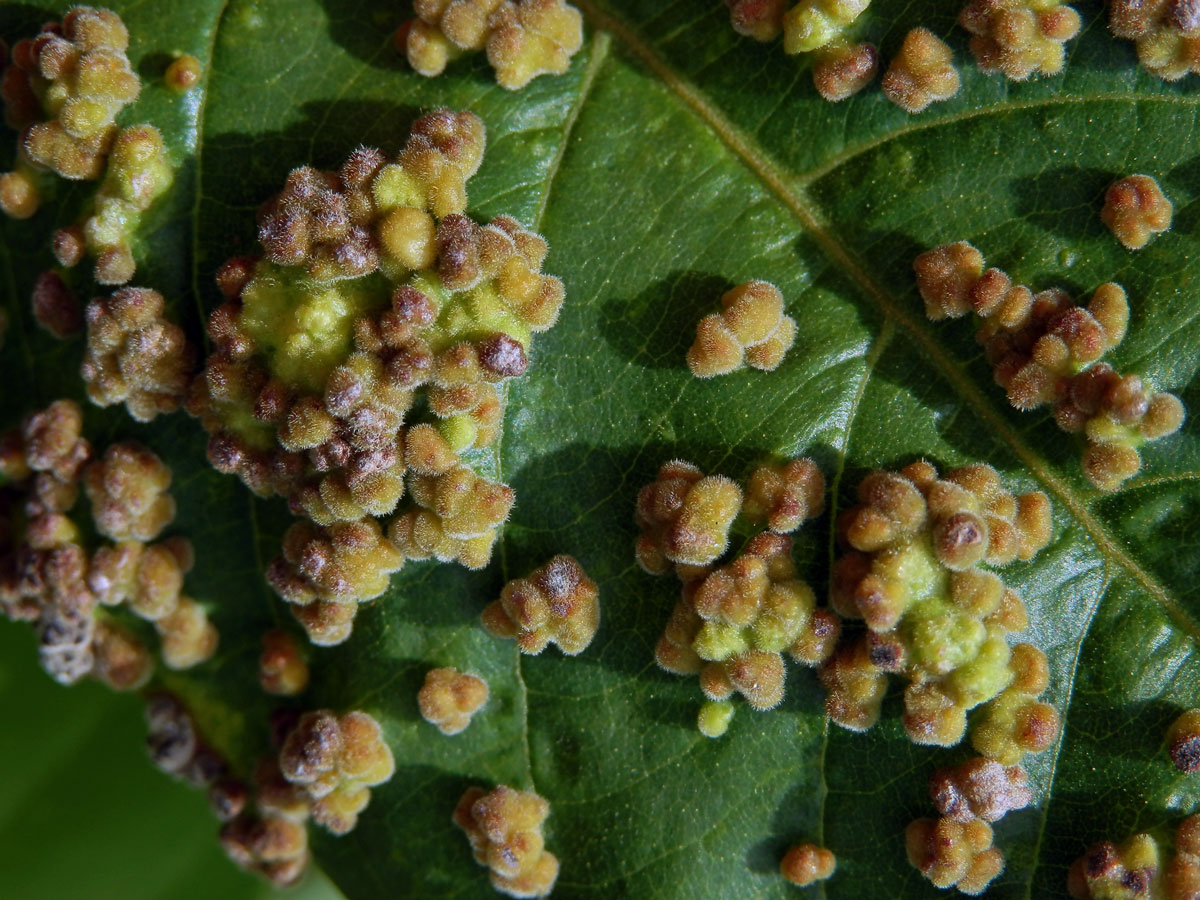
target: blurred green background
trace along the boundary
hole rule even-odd
[[[167,777],[152,766],[144,749],[145,725],[139,696],[116,694],[90,680],[67,689],[55,683],[38,667],[35,637],[30,627],[0,619],[0,804],[0,898],[11,900],[264,900],[340,900],[342,895],[315,870],[298,886],[281,893],[232,866],[217,843],[217,822],[209,811],[204,794]]]

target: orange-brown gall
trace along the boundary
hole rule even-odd
[[[831,877],[834,873],[836,866],[836,858],[830,850],[811,844],[799,844],[790,848],[781,861],[780,870],[783,877],[791,883],[803,887]]]
[[[1023,808],[1033,801],[1024,769],[1018,766],[1005,767],[994,760],[976,756],[954,768],[939,768],[930,778],[930,794],[940,814],[965,825],[975,817],[989,823],[995,822],[1011,811]]]
[[[84,485],[93,509],[93,516],[98,532],[115,541],[134,539],[141,541],[155,540],[175,516],[175,502],[167,491],[171,482],[171,472],[156,454],[133,441],[109,445],[102,458],[87,466],[83,474]]]
[[[346,834],[356,826],[358,816],[368,803],[370,796],[369,788],[387,781],[395,771],[394,759],[377,721],[365,712],[354,711],[339,717],[330,711],[322,710],[302,715],[284,739],[279,756],[279,769],[287,781],[305,790],[312,802],[312,819],[337,836]]]
[[[26,168],[0,174],[0,211],[11,218],[19,220],[31,218],[39,209],[41,202],[41,195],[38,189],[35,173]]]
[[[155,621],[155,628],[160,637],[163,662],[169,669],[180,670],[190,668],[207,661],[215,655],[219,641],[218,632],[209,620],[205,608],[186,596],[180,596],[173,610]]]
[[[795,321],[783,313],[783,296],[775,286],[763,281],[750,281],[737,286],[721,297],[722,313],[705,317],[698,326],[696,339],[687,355],[688,366],[695,377],[705,378],[729,373],[747,365],[767,371],[777,368],[792,345],[795,337]]]
[[[873,81],[878,70],[879,58],[877,49],[870,42],[854,43],[835,43],[821,50],[813,66],[813,80],[818,93],[827,101],[836,103],[849,98],[862,90]]]
[[[947,45],[926,28],[915,28],[908,32],[899,51],[884,76],[882,86],[885,95],[889,100],[909,113],[922,113],[931,103],[950,99],[958,92],[960,85],[959,75],[953,64],[952,52]]]
[[[484,50],[501,86],[510,90],[520,89],[540,74],[561,74],[567,70],[571,57],[582,45],[582,16],[573,6],[560,0],[416,0],[414,10],[418,18],[402,27],[403,39],[397,34],[397,45],[402,44],[410,64],[420,74],[430,77],[441,74],[448,62],[466,52]]]
[[[971,35],[970,48],[981,70],[987,73],[1000,72],[1012,80],[1023,81],[1034,75],[1055,75],[1063,69],[1065,54],[1064,42],[1076,36],[1081,24],[1079,15],[1072,7],[1056,2],[1046,3],[1027,0],[971,0],[959,15],[959,22]]]
[[[749,522],[766,521],[770,530],[779,533],[794,532],[804,521],[821,515],[824,510],[825,478],[812,460],[805,458],[798,458],[781,465],[764,465],[755,469],[748,482],[741,512]]]
[[[992,845],[992,829],[983,821],[973,820],[963,824],[944,817],[938,820],[917,819],[906,828],[906,848],[909,862],[938,888],[955,887],[961,892],[973,896],[982,894],[993,879],[1004,869],[1004,855]]]
[[[1165,232],[1170,228],[1173,209],[1171,202],[1165,197],[1155,179],[1147,175],[1131,175],[1118,180],[1107,189],[1104,204],[1100,214],[1101,220],[1127,249],[1133,250],[1142,249],[1154,234]]]
[[[87,325],[87,348],[81,369],[90,400],[102,406],[123,402],[133,417],[140,421],[150,421],[158,415],[177,410],[187,389],[194,358],[194,351],[180,328],[165,317],[164,300],[158,292],[144,288],[122,288],[108,298],[96,298],[88,304],[85,314]]]
[[[515,499],[513,491],[505,484],[487,481],[463,465],[458,464],[439,476],[417,476],[411,483],[411,495],[416,508],[396,517],[388,527],[388,538],[404,559],[420,560],[434,558],[443,562],[456,561],[471,569],[483,568],[490,559],[499,527],[507,518]]]
[[[202,72],[201,63],[197,58],[189,54],[183,54],[175,59],[167,68],[164,74],[164,83],[172,90],[181,93],[191,89],[199,82]]]
[[[593,639],[599,623],[598,587],[575,559],[561,553],[525,577],[508,581],[499,597],[485,611],[483,621],[488,630],[499,637],[514,637],[522,653],[537,655],[550,643],[556,643],[565,654],[575,655],[583,651]]]
[[[303,693],[309,682],[309,669],[299,644],[290,633],[281,629],[273,629],[263,634],[262,649],[259,664],[259,680],[263,690],[270,694],[282,696],[293,696]]]
[[[35,320],[45,330],[56,338],[63,339],[70,337],[79,332],[83,325],[83,313],[78,300],[59,275],[53,271],[47,271],[40,274],[35,283],[31,298],[31,305]]]
[[[934,321],[946,318],[958,318],[973,310],[972,290],[983,275],[984,261],[982,254],[968,242],[962,241],[956,243],[943,245],[918,256],[913,263],[919,291],[924,301],[927,317]]]
[[[775,40],[783,31],[783,17],[787,7],[788,0],[724,0],[730,11],[731,25],[736,32],[764,43]]]
[[[357,604],[376,598],[386,590],[391,573],[401,568],[405,559],[384,536],[375,519],[365,518],[354,522],[337,522],[327,528],[304,521],[296,522],[283,537],[283,553],[268,566],[267,579],[280,596],[293,606],[293,612],[305,627],[312,642],[320,646],[335,645],[349,637]]]
[[[557,878],[559,867],[557,857],[545,850],[542,829],[550,810],[549,802],[535,792],[526,792],[501,785],[489,793],[475,786],[465,792],[453,813],[452,821],[465,832],[477,862],[490,870],[491,883],[496,890],[511,897],[532,898],[549,896]]]
[[[1149,71],[1166,81],[1177,81],[1192,73],[1200,73],[1200,13],[1195,3],[1185,0],[1146,3],[1139,0],[1115,0],[1110,5],[1110,29],[1115,36],[1134,41],[1140,63]]]
[[[488,698],[488,685],[482,678],[459,672],[455,667],[444,667],[430,670],[418,695],[418,705],[422,717],[445,735],[455,735],[466,729],[475,713],[483,707]]]

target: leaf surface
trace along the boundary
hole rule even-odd
[[[1043,414],[1009,409],[965,322],[927,323],[910,272],[914,255],[944,241],[969,240],[1018,282],[1084,294],[1113,279],[1130,292],[1130,333],[1110,359],[1196,407],[1200,336],[1194,300],[1200,276],[1196,78],[1168,86],[1136,67],[1132,45],[1112,39],[1097,4],[1080,4],[1085,30],[1069,46],[1065,75],[1018,84],[977,72],[952,9],[878,1],[864,16],[864,34],[890,59],[908,29],[923,24],[950,41],[964,81],[960,95],[913,117],[872,89],[836,107],[817,98],[804,63],[732,33],[722,4],[658,0],[583,1],[588,40],[566,76],[540,78],[517,95],[496,88],[482,59],[464,58],[433,82],[412,74],[390,44],[407,4],[305,0],[194,2],[167,21],[153,4],[114,3],[136,37],[131,55],[148,85],[124,121],[155,121],[180,165],[180,177],[144,247],[137,282],[162,289],[194,338],[218,297],[211,276],[225,258],[254,251],[254,210],[301,163],[331,168],[361,142],[396,150],[419,112],[438,105],[475,110],[488,124],[488,154],[469,191],[477,220],[508,212],[549,239],[547,270],[565,279],[569,299],[557,327],[535,343],[532,370],[509,389],[505,434],[483,466],[513,486],[519,499],[492,566],[482,572],[411,562],[337,649],[313,651],[314,684],[304,705],[364,708],[381,718],[399,766],[349,837],[313,836],[318,858],[350,899],[484,897],[491,891],[449,815],[466,786],[502,782],[539,791],[553,803],[546,841],[563,863],[556,898],[796,897],[776,872],[784,848],[809,839],[834,849],[838,875],[814,891],[831,898],[940,897],[904,858],[905,824],[933,812],[926,786],[930,772],[969,753],[914,747],[903,735],[897,689],[876,729],[860,736],[827,724],[815,675],[792,667],[784,705],[765,715],[741,708],[725,738],[711,742],[696,732],[697,684],[656,669],[652,649],[676,597],[676,583],[644,575],[633,562],[633,497],[667,458],[685,457],[708,471],[741,477],[765,454],[813,455],[833,486],[832,510],[800,532],[796,563],[820,596],[828,587],[833,521],[866,471],[925,457],[944,467],[986,460],[1017,490],[1045,489],[1054,504],[1054,541],[1034,561],[1005,571],[1031,610],[1030,638],[1051,658],[1051,698],[1066,720],[1060,744],[1029,760],[1038,805],[1005,817],[996,833],[1009,862],[989,897],[1065,897],[1065,870],[1090,842],[1154,828],[1166,832],[1200,800],[1200,789],[1174,771],[1162,747],[1167,723],[1200,695],[1197,525],[1200,442],[1192,425],[1144,450],[1145,470],[1117,497],[1101,496],[1079,474],[1079,445]],[[215,662],[168,682],[190,701],[211,739],[243,767],[266,748],[268,703],[255,684],[259,634],[288,615],[260,577],[289,519],[280,503],[264,503],[206,466],[202,431],[184,416],[137,427],[118,410],[89,412],[98,439],[134,434],[172,463],[181,513],[174,527],[196,543],[199,561],[188,590],[211,606],[224,646]],[[602,629],[583,655],[525,657],[480,630],[477,615],[503,584],[560,551],[574,554],[601,586]],[[65,393],[78,396],[79,341],[58,344],[28,326],[27,287],[50,259],[45,239],[87,192],[72,186],[29,223],[5,223],[1,260],[19,325],[5,347],[4,367],[30,388],[0,398],[7,419]],[[729,286],[754,277],[778,284],[800,326],[797,344],[780,370],[696,381],[682,362],[696,322]],[[1097,218],[1105,186],[1131,172],[1155,174],[1175,205],[1174,229],[1135,254],[1121,248]],[[428,667],[453,664],[485,676],[493,692],[487,709],[463,735],[444,739],[418,717],[415,696]],[[154,82],[163,55],[183,51],[203,61],[202,87],[179,99]],[[16,35],[46,15],[0,8],[0,33]]]

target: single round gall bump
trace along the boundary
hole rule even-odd
[[[719,738],[726,733],[735,711],[733,704],[726,701],[708,701],[702,705],[698,714],[697,727],[701,734],[709,738]]]
[[[304,692],[309,683],[309,669],[298,642],[290,633],[282,629],[272,629],[263,635],[259,669],[259,679],[263,690],[270,694],[284,696],[295,696]]]
[[[831,877],[836,869],[836,857],[829,849],[806,843],[793,846],[786,853],[780,863],[780,871],[783,877],[792,884],[803,887]]]
[[[738,33],[764,43],[775,40],[782,32],[784,14],[787,8],[788,0],[724,0],[730,11],[731,26]]]
[[[181,93],[191,89],[199,82],[202,72],[201,64],[197,58],[189,54],[183,54],[175,59],[167,68],[164,74],[164,81],[168,88]]]

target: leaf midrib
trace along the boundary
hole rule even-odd
[[[853,281],[879,308],[882,313],[906,329],[956,392],[1006,444],[1050,494],[1056,497],[1093,540],[1102,556],[1126,571],[1167,614],[1176,626],[1200,645],[1200,623],[1187,613],[1159,581],[1122,548],[1104,525],[1087,509],[1087,501],[1050,469],[1049,465],[1014,431],[996,407],[952,359],[939,340],[873,277],[840,243],[802,189],[792,187],[784,169],[725,115],[697,88],[680,75],[633,29],[614,15],[598,8],[592,0],[573,0],[596,27],[611,32],[664,83],[767,188],[792,213],[832,265]],[[844,151],[838,165],[893,138],[914,131],[1016,108],[1013,103],[912,125],[866,143],[856,152]],[[802,177],[804,185],[835,167],[819,168]],[[1033,106],[1049,106],[1071,101],[1055,98],[1029,103]],[[1155,98],[1120,97],[1131,102]]]

